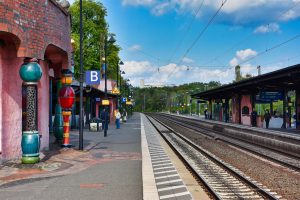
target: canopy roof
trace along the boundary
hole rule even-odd
[[[300,64],[292,66],[265,74],[250,78],[237,82],[229,84],[207,91],[194,94],[191,95],[192,98],[208,100],[213,99],[222,99],[231,98],[233,95],[238,94],[244,95],[249,94],[256,94],[262,91],[274,91],[295,90],[296,88],[300,89]]]

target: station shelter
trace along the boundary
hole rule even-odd
[[[191,95],[192,98],[197,99],[199,103],[205,104],[207,108],[207,118],[214,120],[246,125],[253,126],[253,117],[255,116],[255,126],[263,128],[266,127],[264,118],[265,112],[270,111],[271,117],[269,128],[287,128],[300,130],[300,64],[296,65],[247,79],[229,84],[210,90]],[[253,114],[255,111],[256,115]]]
[[[16,1],[0,1],[0,99],[0,161],[21,157],[22,121],[24,114],[22,111],[22,96],[23,82],[19,74],[20,67],[29,59],[38,64],[42,71],[42,76],[37,85],[38,97],[36,100],[37,104],[36,109],[39,116],[34,116],[40,137],[40,142],[41,150],[49,148],[49,112],[51,80],[61,79],[61,70],[70,68],[72,49],[70,33],[71,33],[71,24],[70,15],[66,8],[61,5],[54,0],[44,0],[43,2],[23,0]]]
[[[89,85],[83,84],[84,88],[83,93],[84,117],[84,125],[89,126],[90,120],[96,118],[101,119],[101,113],[105,107],[102,102],[105,98],[105,84],[102,79],[99,85]],[[109,107],[109,121],[114,123],[115,119],[115,111],[117,107],[117,95],[113,92],[116,87],[116,81],[108,79],[107,82],[107,98],[109,102],[108,109]],[[80,96],[79,83],[77,80],[73,80],[72,86],[76,94],[76,100],[74,105],[72,118],[71,121],[71,125],[72,129],[77,129],[79,125],[79,117],[80,109],[79,111],[80,101]]]

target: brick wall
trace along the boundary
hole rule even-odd
[[[71,45],[70,42],[70,15],[56,3],[55,0],[0,0],[0,31],[9,32],[17,36],[20,41],[15,41],[18,47],[17,52],[17,57],[35,57],[39,59],[44,59],[45,50],[49,44],[52,44],[67,52],[70,58]]]

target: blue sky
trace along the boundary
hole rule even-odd
[[[132,85],[139,86],[140,80],[144,80],[146,84],[152,85],[173,84],[177,85],[182,83],[197,82],[219,81],[223,83],[230,83],[234,78],[234,66],[240,63],[243,74],[257,75],[257,66],[261,64],[261,72],[265,73],[296,64],[300,63],[300,36],[296,37],[300,34],[300,0],[176,0],[103,0],[102,2],[107,9],[108,13],[107,19],[110,26],[110,32],[115,33],[118,45],[122,48],[120,56],[125,64],[122,68],[126,73],[125,77],[130,79]],[[221,5],[224,4],[216,16],[208,26],[208,24]],[[282,43],[279,47],[273,48]],[[288,42],[283,42],[296,38]]]

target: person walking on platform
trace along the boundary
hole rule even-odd
[[[101,114],[102,126],[102,131],[104,128],[106,124],[106,131],[108,128],[108,119],[109,121],[108,117],[108,113],[106,113],[106,109],[104,108]],[[106,120],[107,118],[107,122],[105,125],[105,116],[107,116],[107,117]]]
[[[204,112],[205,118],[206,119],[208,119],[208,110],[206,108]]]
[[[120,129],[120,123],[121,115],[119,111],[120,110],[116,110],[116,128],[119,129]]]
[[[255,108],[254,108],[251,114],[251,125],[254,127],[258,126],[257,125],[257,121],[256,120],[257,116],[257,112],[256,112]]]
[[[127,113],[125,109],[124,108],[123,115],[123,121],[126,122],[127,120]]]
[[[268,109],[267,111],[266,109],[264,117],[266,123],[266,127],[268,130],[269,126],[269,124],[271,117],[271,115]]]

